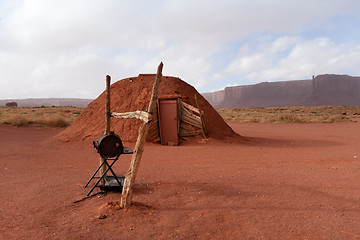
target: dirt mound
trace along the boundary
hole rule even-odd
[[[204,117],[209,137],[222,140],[225,139],[241,140],[243,138],[233,131],[211,105],[197,92],[195,88],[178,78],[174,77],[162,76],[158,91],[158,97],[167,96],[181,96],[183,101],[196,107],[195,95],[197,96],[200,109],[204,112]],[[120,113],[138,110],[146,111],[149,102],[152,86],[155,79],[155,74],[141,74],[137,77],[133,77],[120,80],[112,84],[110,89],[111,93],[111,111]],[[104,91],[98,98],[91,102],[88,106],[74,122],[71,126],[55,136],[56,140],[67,142],[94,140],[104,133],[105,123],[105,110],[106,92]],[[111,118],[111,130],[118,134],[124,142],[135,142],[138,135],[138,129],[142,122],[135,119],[121,119]]]

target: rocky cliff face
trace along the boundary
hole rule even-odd
[[[203,94],[206,99],[216,108],[243,107],[263,107],[313,105],[311,106],[328,105],[360,105],[360,77],[353,77],[346,75],[334,75],[326,74],[317,76],[311,80],[301,80],[277,82],[266,82],[253,85],[240,86],[232,87],[228,87],[221,91]]]
[[[305,106],[310,105],[318,106],[323,105],[360,105],[360,77],[352,77],[348,75],[334,75],[327,74],[323,75],[320,75],[313,79],[313,89],[311,95],[300,103]]]
[[[206,93],[202,93],[203,97],[214,107],[217,108],[222,105],[223,100],[224,102],[225,96],[225,91],[223,90],[214,92]]]

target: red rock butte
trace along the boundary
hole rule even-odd
[[[347,75],[327,74],[313,76],[313,80],[295,80],[291,81],[263,82],[258,84],[250,85],[227,87],[223,90],[210,93],[204,93],[203,95],[215,108],[225,108],[242,107],[246,108],[251,107],[275,107],[298,106],[344,106],[346,105],[355,106],[360,104],[360,77],[355,77]]]
[[[167,76],[162,76],[158,91],[158,98],[169,96],[179,96],[185,102],[193,106],[197,106],[195,96],[197,96],[199,107],[204,113],[204,119],[209,138],[221,140],[244,140],[244,138],[233,131],[218,113],[196,89],[179,78]],[[139,110],[146,111],[150,99],[151,91],[156,75],[154,74],[141,74],[137,77],[132,77],[120,80],[112,84],[110,88],[111,96],[111,112],[116,112],[121,113]],[[55,136],[56,140],[64,142],[87,141],[95,140],[104,133],[105,125],[105,115],[106,93],[105,90],[98,98],[91,102],[88,106],[74,122],[66,129]],[[142,121],[135,119],[121,119],[111,118],[111,130],[118,134],[124,142],[135,142],[137,138],[139,126],[141,125]]]

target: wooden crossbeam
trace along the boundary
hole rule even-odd
[[[152,115],[147,112],[137,110],[137,111],[132,112],[118,113],[115,112],[111,113],[111,116],[116,118],[125,119],[130,119],[135,118],[143,121],[147,123],[152,119]]]

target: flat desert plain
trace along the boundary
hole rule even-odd
[[[53,142],[52,137],[62,130],[43,127],[13,127],[0,124],[0,239],[360,239],[360,122],[344,123],[278,124],[244,123],[229,123],[234,130],[249,140],[243,144],[212,140],[205,143],[189,141],[175,147],[147,143],[137,177],[133,193],[133,205],[127,209],[119,209],[118,204],[120,193],[111,192],[75,202],[84,198],[89,190],[84,185],[100,163],[98,154],[92,147],[91,142],[63,143]],[[114,168],[117,173],[126,173],[131,156],[120,156]]]

